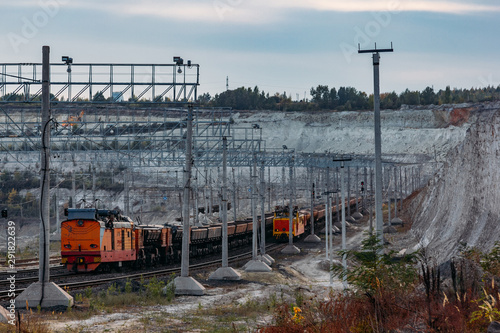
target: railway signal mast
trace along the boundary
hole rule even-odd
[[[379,53],[386,52],[393,52],[392,42],[390,49],[377,49],[376,44],[374,49],[362,50],[358,47],[358,53],[372,53],[373,57],[374,83],[374,101],[375,143],[375,204],[376,226],[376,234],[379,240],[380,244],[383,244],[383,227],[382,204],[382,181],[381,138],[380,102],[379,73],[379,67],[380,57]]]

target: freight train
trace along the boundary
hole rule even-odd
[[[61,262],[70,271],[81,272],[104,271],[125,266],[139,267],[153,266],[159,263],[169,263],[180,260],[181,255],[183,231],[181,226],[165,224],[161,225],[143,225],[135,223],[128,217],[115,210],[104,210],[92,208],[70,209],[66,211],[67,219],[61,223]],[[190,228],[190,256],[197,256],[220,252],[222,247],[222,224],[214,224],[207,226]],[[253,231],[253,224],[251,218],[244,221],[236,221],[228,222],[228,247],[232,248],[251,243]],[[265,216],[266,233],[277,238],[288,238],[288,218],[284,219],[285,209],[277,210],[274,215]],[[310,227],[310,210],[296,210],[294,219],[293,236],[298,237],[305,233]],[[313,212],[315,222],[325,217],[325,210],[323,206],[317,206]],[[349,204],[354,206],[357,199],[353,199]],[[331,211],[336,212],[336,206]]]
[[[290,221],[289,206],[275,206],[274,215],[272,222],[273,237],[277,240],[289,240],[289,223]],[[299,237],[310,230],[310,209],[303,209],[299,210],[298,206],[294,206],[292,214],[292,234],[294,238]],[[324,206],[317,206],[313,211],[313,218],[315,222],[325,218],[325,210]],[[339,207],[332,205],[332,214],[337,214],[341,209],[340,204]],[[357,199],[351,199],[349,203],[350,207],[355,207]]]

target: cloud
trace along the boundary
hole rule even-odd
[[[500,12],[500,5],[483,0],[472,3],[461,0],[438,1],[418,0],[314,0],[307,1],[297,0],[214,0],[207,1],[195,0],[188,1],[174,0],[108,0],[104,2],[100,0],[17,0],[14,4],[0,3],[0,8],[5,7],[39,7],[44,4],[51,3],[56,3],[67,8],[77,8],[118,14],[119,15],[155,17],[178,21],[213,22],[226,23],[261,24],[278,22],[285,18],[288,10],[307,10],[329,12],[362,12],[387,11],[432,12],[463,15],[467,14],[485,12]]]
[[[186,1],[172,0],[168,1],[150,0],[141,0],[137,1],[127,0],[109,0],[104,3],[100,0],[74,0],[67,4],[71,7],[92,10],[99,10],[127,16],[141,16],[162,18],[176,21],[180,21],[232,23],[236,22],[247,24],[260,24],[277,20],[280,15],[276,13],[271,13],[261,6],[249,0],[238,0]],[[62,1],[60,0],[46,0],[49,1]]]
[[[301,0],[277,0],[272,2],[272,6],[278,8],[291,8],[312,9],[322,11],[355,12],[383,11],[385,10],[434,12],[456,14],[465,14],[473,12],[496,12],[500,11],[500,5],[491,5],[476,3],[464,3],[460,1],[429,1],[423,0],[419,1],[399,0],[352,0],[348,1],[340,0],[314,0],[305,2]]]

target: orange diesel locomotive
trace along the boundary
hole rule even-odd
[[[290,214],[289,213],[289,207],[277,206],[275,208],[273,222],[273,236],[277,239],[288,239],[289,229]],[[294,206],[292,214],[292,233],[295,238],[303,234],[308,220],[306,219],[310,216],[309,213],[310,212],[300,211],[300,214],[297,206]]]
[[[277,239],[288,240],[289,234],[289,206],[275,206],[273,221],[273,236]],[[298,210],[298,206],[295,206],[293,211],[292,228],[293,237],[298,237],[304,234],[310,227],[310,209],[306,209]],[[325,217],[325,209],[324,205],[314,207],[313,214],[314,221],[317,221]],[[331,210],[332,214],[338,214],[342,209],[340,204],[338,205],[332,205]],[[360,199],[352,199],[346,203],[353,208]]]
[[[135,226],[128,216],[124,216],[113,210],[99,210],[92,208],[88,209],[67,209],[68,219],[61,223],[61,250],[62,264],[66,264],[67,270],[79,272],[95,271],[98,267],[105,270],[113,267],[119,267],[133,263],[140,266],[147,264],[153,264],[159,261],[162,257],[167,258],[171,253],[171,238],[170,230],[161,226]]]

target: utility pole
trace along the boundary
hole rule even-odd
[[[262,257],[266,254],[266,248],[265,250],[266,245],[265,236],[266,238],[265,221],[265,169],[264,160],[262,160],[261,164],[260,175],[261,185],[260,189],[261,205],[261,223],[260,227],[261,231],[261,238],[260,251]]]
[[[375,143],[375,203],[376,225],[376,233],[380,243],[383,244],[383,227],[382,204],[382,161],[381,156],[382,152],[381,145],[381,131],[380,108],[380,98],[379,75],[379,69],[380,57],[379,53],[386,52],[393,52],[392,43],[390,49],[377,49],[375,44],[375,49],[364,50],[358,49],[358,53],[372,53],[373,59],[374,81],[374,101]]]
[[[41,163],[42,167],[41,192],[41,218],[40,231],[39,264],[39,281],[44,284],[50,280],[50,267],[49,263],[50,251],[49,253],[50,235],[50,128],[50,120],[51,116],[50,103],[50,68],[48,64],[50,55],[50,49],[44,46],[43,51],[42,84],[42,142]]]
[[[193,104],[189,103],[188,108],[187,123],[185,163],[183,182],[184,183],[182,209],[183,213],[182,255],[181,264],[181,276],[174,279],[175,289],[175,294],[186,295],[194,295],[199,296],[204,295],[205,289],[202,285],[193,278],[189,276],[189,255],[190,251],[189,247],[190,237],[189,201],[189,195],[191,187],[191,172],[193,160],[192,157],[193,108]]]
[[[253,161],[253,168],[251,168],[251,206],[252,216],[253,228],[252,233],[253,231],[252,242],[252,260],[257,260],[258,250],[257,246],[258,234],[257,210],[257,185],[256,181],[257,175],[257,166],[256,155],[254,152]]]
[[[182,208],[183,212],[183,228],[182,251],[182,260],[181,277],[189,277],[189,237],[190,233],[189,204],[189,196],[191,188],[192,151],[192,119],[193,117],[191,104],[188,109],[187,131],[185,163],[183,182],[184,183]]]
[[[253,155],[253,167],[250,167],[251,193],[251,199],[252,221],[253,228],[252,233],[252,258],[244,267],[245,271],[250,272],[269,272],[273,270],[267,264],[268,260],[263,256],[258,257],[258,250],[257,246],[258,232],[257,209],[256,205],[257,203],[257,184],[256,180],[257,176],[257,161],[256,152]]]
[[[235,173],[235,169],[233,168],[232,167],[233,185],[233,192],[232,190],[233,198],[233,205],[232,203],[233,209],[233,219],[235,223],[237,219],[237,209],[236,188]]]
[[[76,208],[76,176],[75,171],[73,171],[71,172],[72,178],[72,189],[71,196],[72,194],[71,207],[69,208]]]
[[[332,211],[332,210],[329,204],[329,193],[328,195],[330,188],[330,178],[329,167],[327,167],[326,172],[326,191],[323,193],[326,195],[325,208],[325,249],[326,259],[329,260],[330,253],[329,246],[330,246],[329,237],[330,220],[329,216],[331,215]]]
[[[223,172],[222,179],[223,177],[222,194],[221,216],[222,222],[222,267],[216,270],[213,274],[209,276],[209,279],[214,280],[240,280],[241,275],[233,269],[228,266],[228,234],[227,211],[227,138],[224,136],[222,141],[223,147]]]
[[[346,252],[345,254],[346,248],[346,223],[345,208],[346,200],[345,195],[344,172],[344,162],[341,162],[341,199],[342,211],[341,209],[342,215],[342,238],[341,243],[343,254],[342,258],[343,274],[344,272],[343,282],[344,290],[348,289],[347,288],[347,269]]]
[[[49,264],[50,252],[49,253],[50,237],[50,132],[51,113],[50,106],[50,46],[43,46],[42,51],[42,89],[41,100],[42,128],[41,139],[42,143],[41,160],[41,214],[39,250],[39,281],[31,285],[22,292],[15,300],[15,308],[30,307],[30,308],[39,307],[44,308],[56,306],[61,306],[72,307],[74,298],[58,286],[50,282],[50,268]]]
[[[289,183],[290,188],[289,193],[290,193],[289,198],[289,236],[289,244],[280,252],[286,254],[296,254],[300,253],[300,249],[293,245],[293,229],[294,207],[294,179],[293,175],[294,167],[294,158],[293,154],[290,158],[289,171],[289,179],[290,185]]]

